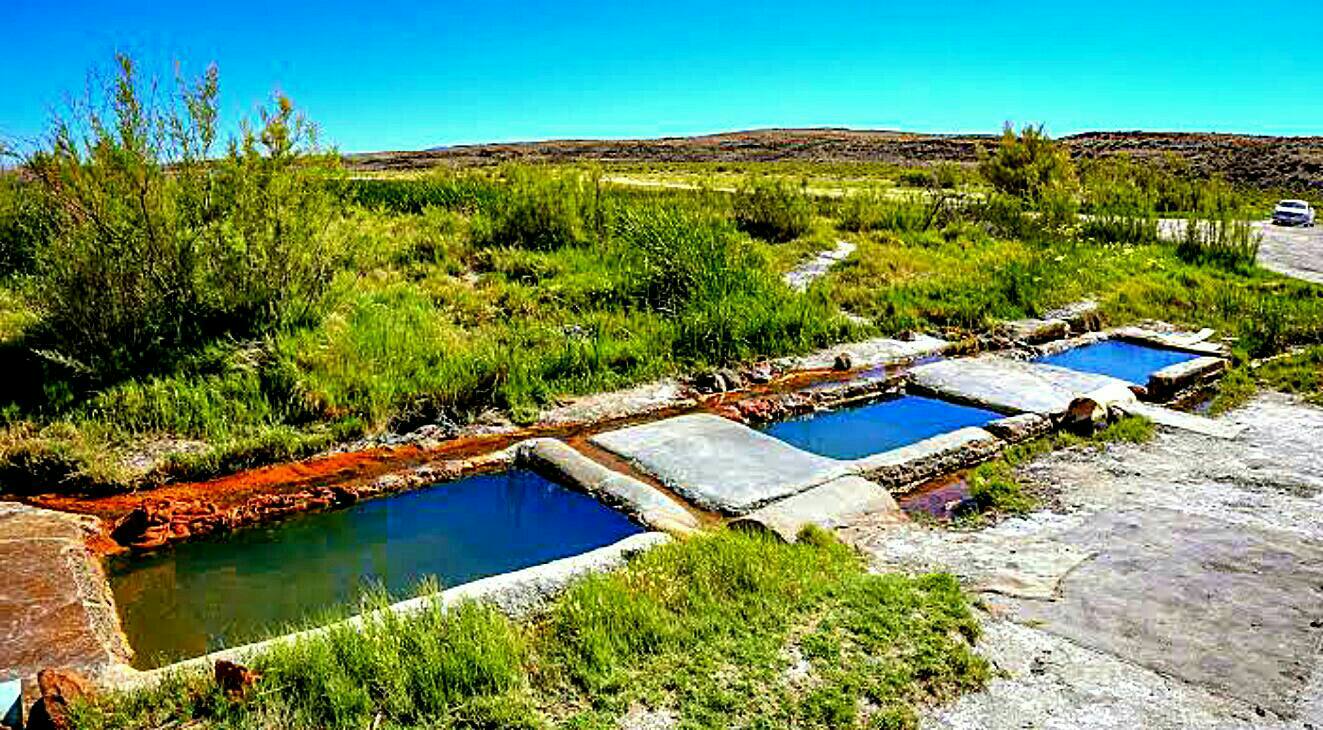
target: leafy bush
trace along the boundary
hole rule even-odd
[[[1074,168],[1067,151],[1045,134],[1042,126],[1025,126],[1018,135],[1008,122],[997,146],[990,152],[980,149],[979,173],[999,192],[1033,203],[1040,201],[1046,193],[1055,189],[1073,189],[1077,183]]]
[[[326,229],[337,211],[338,156],[318,149],[314,129],[282,96],[273,110],[262,110],[257,128],[247,124],[216,161],[218,75],[214,66],[192,85],[180,81],[175,97],[160,99],[143,86],[129,57],[119,56],[117,77],[106,90],[110,109],[108,118],[97,111],[99,99],[74,109],[74,119],[57,120],[47,146],[25,162],[49,204],[42,207],[49,236],[37,250],[35,295],[52,349],[59,358],[97,377],[111,377],[171,358],[181,348],[220,334],[246,335],[310,319],[337,265],[339,251]]]
[[[37,249],[49,236],[48,226],[49,216],[45,215],[42,209],[43,200],[31,182],[22,178],[18,172],[0,172],[0,276],[31,273]]]
[[[735,222],[739,229],[755,237],[774,242],[790,241],[809,232],[812,218],[812,205],[805,195],[778,180],[759,179],[738,189],[734,197]]]

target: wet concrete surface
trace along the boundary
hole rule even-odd
[[[31,679],[39,670],[50,667],[72,668],[94,675],[112,664],[128,658],[128,649],[119,630],[109,591],[98,560],[87,547],[87,541],[100,532],[95,519],[64,514],[11,503],[0,503],[0,566],[4,566],[4,581],[0,582],[0,679]]]
[[[980,691],[929,713],[924,725],[944,728],[1323,727],[1323,673],[1320,669],[1323,613],[1323,410],[1271,393],[1219,421],[1243,432],[1233,440],[1164,429],[1148,444],[1069,449],[1043,457],[1025,468],[1025,478],[1049,495],[1050,508],[979,530],[957,531],[912,523],[879,529],[864,525],[842,531],[865,550],[878,569],[949,569],[982,598],[986,634],[978,649],[1005,674]]]

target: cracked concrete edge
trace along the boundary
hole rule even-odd
[[[590,459],[564,442],[549,437],[522,441],[514,447],[516,464],[527,467],[572,487],[578,488],[609,506],[620,509],[637,521],[650,528],[683,535],[693,533],[700,528],[699,520],[679,502],[643,481],[610,469]]]
[[[795,495],[779,500],[732,521],[730,527],[768,532],[788,543],[795,543],[801,530],[810,525],[830,529],[847,524],[866,516],[888,515],[898,523],[907,519],[888,490],[877,484],[858,476],[845,476],[830,481]]]
[[[103,679],[111,688],[122,690],[146,690],[176,675],[210,671],[217,661],[251,662],[254,657],[273,649],[323,637],[333,631],[347,629],[360,630],[367,621],[385,611],[405,616],[421,612],[436,606],[447,609],[472,601],[490,604],[513,618],[527,617],[539,612],[577,580],[591,574],[606,572],[622,567],[635,555],[671,541],[671,537],[658,531],[632,535],[605,547],[520,570],[484,578],[436,593],[399,602],[385,608],[326,625],[212,653],[153,670],[141,671],[122,665]]]
[[[893,492],[904,491],[932,478],[976,465],[998,455],[1006,444],[986,430],[976,427],[966,427],[945,433],[902,447],[848,462],[850,471],[877,482]]]
[[[1207,384],[1220,377],[1227,371],[1229,362],[1224,358],[1204,355],[1188,361],[1167,366],[1151,373],[1147,385],[1148,398],[1164,401],[1176,396],[1180,392],[1189,388]]]

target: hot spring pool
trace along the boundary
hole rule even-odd
[[[1078,371],[1110,376],[1138,385],[1146,385],[1151,374],[1167,366],[1195,359],[1197,355],[1184,352],[1114,340],[1106,340],[1101,342],[1077,347],[1052,355],[1039,358],[1038,362],[1059,366]]]
[[[980,426],[1004,416],[995,412],[921,396],[905,395],[856,406],[802,416],[761,426],[759,430],[806,451],[833,458],[846,460],[860,458],[917,442],[927,438],[968,426]]]
[[[124,630],[136,652],[135,667],[152,667],[255,640],[291,623],[308,621],[336,607],[354,604],[366,585],[377,584],[393,595],[407,595],[421,580],[435,576],[445,587],[585,552],[642,531],[632,521],[595,500],[523,469],[496,474],[475,476],[334,511],[304,515],[272,525],[241,530],[220,539],[189,542],[164,552],[111,565],[110,579]]]

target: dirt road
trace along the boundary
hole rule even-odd
[[[1320,650],[1323,634],[1323,460],[1323,410],[1270,393],[1223,419],[1246,430],[1232,441],[1187,433],[1162,433],[1145,445],[1112,445],[1102,452],[1077,448],[1049,455],[1029,467],[1028,477],[1056,495],[1054,507],[977,531],[953,531],[914,524],[882,530],[862,525],[850,535],[882,569],[949,569],[982,598],[986,634],[978,649],[1004,673],[987,687],[929,715],[924,726],[944,728],[1307,728],[1323,726],[1323,673]]]

